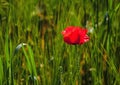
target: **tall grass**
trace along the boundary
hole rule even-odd
[[[60,0],[25,0],[27,1],[22,0],[18,1],[19,0],[1,0],[0,3],[0,45],[1,43],[0,50],[0,85],[120,85],[120,54],[119,49],[120,51],[120,28],[119,30],[120,24],[119,18],[120,16],[120,4],[119,0]],[[62,38],[61,31],[66,27],[71,25],[84,27],[89,30],[90,41],[82,45],[69,45],[65,43]],[[24,46],[20,43],[24,42],[28,44]],[[21,46],[18,48],[19,45]]]

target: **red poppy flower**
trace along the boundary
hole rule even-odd
[[[62,31],[63,39],[64,37],[64,42],[68,43],[66,44],[71,44],[75,45],[76,44],[80,44],[80,45],[88,41],[89,41],[89,36],[87,34],[87,29],[85,29],[75,26],[70,26],[66,28],[64,29],[66,30]]]

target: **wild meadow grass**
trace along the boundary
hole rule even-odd
[[[1,0],[0,3],[0,85],[120,85],[120,26],[120,19],[119,21],[120,13],[120,0],[18,0]],[[61,32],[66,26],[79,26],[88,29],[88,34],[90,37],[90,41],[82,45],[69,45],[64,42],[62,37]]]

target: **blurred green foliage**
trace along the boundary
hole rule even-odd
[[[0,84],[3,85],[62,85],[119,85],[120,83],[120,53],[120,23],[119,19],[120,15],[120,0],[19,0],[21,1],[15,0],[1,0],[0,3],[0,62]],[[88,34],[91,40],[83,45],[68,45],[64,42],[62,38],[61,31],[66,27],[71,25],[78,26],[88,29]],[[13,56],[14,51],[18,44],[25,42],[30,46],[28,46],[18,49],[18,52]]]

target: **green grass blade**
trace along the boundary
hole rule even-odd
[[[3,75],[4,77],[3,68],[3,63],[0,55],[0,85],[4,85],[2,84],[3,80]]]

